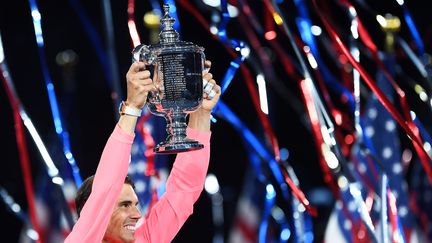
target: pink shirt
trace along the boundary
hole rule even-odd
[[[170,242],[175,236],[187,219],[193,213],[193,205],[198,198],[203,188],[209,162],[210,150],[210,140],[211,132],[201,132],[188,128],[187,133],[189,137],[204,144],[204,148],[200,150],[178,154],[167,182],[165,194],[161,198],[153,207],[141,226],[135,230],[135,242]],[[103,151],[95,176],[91,194],[80,214],[81,215],[65,242],[76,243],[101,243],[106,230],[115,204],[120,194],[128,170],[131,148],[134,136],[126,133],[117,125],[110,137]]]

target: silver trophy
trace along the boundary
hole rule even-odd
[[[139,45],[133,51],[133,62],[141,61],[145,63],[147,68],[152,74],[153,82],[157,90],[148,94],[147,104],[151,113],[158,116],[163,116],[166,120],[167,125],[166,130],[168,135],[165,141],[158,144],[154,150],[157,153],[176,153],[200,149],[204,146],[194,140],[187,138],[186,133],[186,115],[194,111],[201,105],[203,97],[203,80],[202,73],[204,69],[204,60],[205,62],[204,48],[189,42],[180,41],[178,32],[173,27],[175,19],[169,16],[169,6],[164,4],[164,16],[161,20],[161,25],[162,29],[159,35],[160,43],[153,45]]]

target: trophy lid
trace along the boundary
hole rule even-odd
[[[174,22],[175,24],[175,19],[170,16],[169,13],[169,5],[164,3],[163,7],[164,11],[164,15],[161,21],[162,30],[159,35],[161,44],[168,44],[172,43],[179,42],[179,33],[174,29],[173,28]]]

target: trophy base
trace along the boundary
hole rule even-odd
[[[172,154],[197,150],[203,148],[204,146],[196,141],[190,140],[178,143],[170,143],[164,142],[160,143],[154,148],[154,152],[160,154]]]

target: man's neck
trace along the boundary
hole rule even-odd
[[[126,243],[120,240],[113,239],[109,237],[105,237],[105,235],[102,241],[102,243]]]

